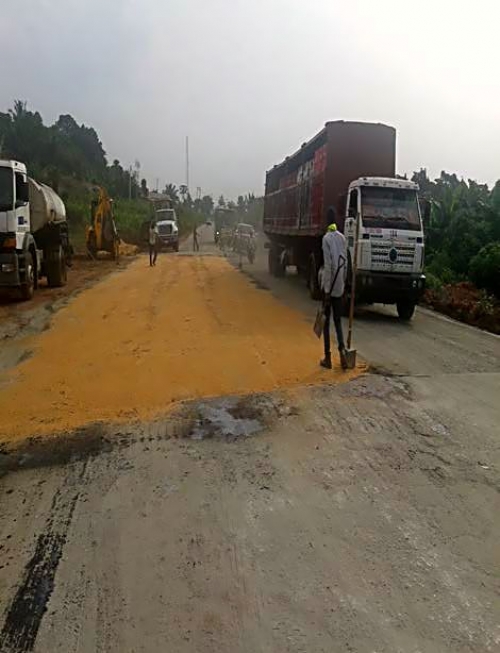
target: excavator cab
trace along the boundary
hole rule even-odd
[[[119,246],[120,240],[117,229],[114,214],[114,204],[104,188],[99,188],[97,197],[91,202],[91,219],[86,231],[86,244],[88,253],[91,258],[96,258],[98,251],[104,251],[109,252],[114,260],[118,260],[119,256]]]

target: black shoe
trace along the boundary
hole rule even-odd
[[[324,359],[320,361],[320,366],[326,369],[332,369],[332,365],[331,356],[327,355]]]

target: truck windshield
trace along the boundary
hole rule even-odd
[[[12,210],[14,205],[13,184],[13,170],[10,168],[0,167],[0,211]]]
[[[362,215],[363,225],[368,228],[385,228],[413,230],[421,230],[421,224],[416,191],[411,189],[374,187],[363,187],[361,192],[362,196]]]

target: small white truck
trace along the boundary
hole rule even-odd
[[[51,188],[28,177],[26,164],[12,160],[0,160],[0,288],[18,290],[22,299],[27,300],[31,299],[40,279],[46,276],[49,287],[57,287],[66,284],[66,266],[70,259],[71,253],[65,207],[63,201]]]

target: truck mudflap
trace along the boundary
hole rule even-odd
[[[356,286],[356,294],[357,300],[361,303],[377,303],[394,304],[398,302],[407,302],[418,303],[422,296],[425,290],[425,275],[421,274],[392,274],[358,271]]]
[[[20,262],[18,254],[15,252],[0,252],[0,287],[19,287],[21,282],[20,279],[20,268],[19,266]]]

